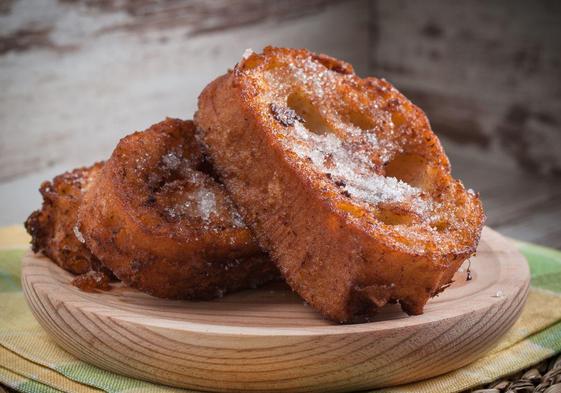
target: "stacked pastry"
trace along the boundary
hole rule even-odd
[[[170,119],[122,139],[107,162],[61,175],[40,187],[45,200],[41,211],[33,213],[25,224],[33,238],[33,250],[43,252],[61,267],[80,275],[75,281],[85,289],[107,286],[111,275],[144,292],[166,298],[207,299],[232,291],[256,286],[281,276],[309,305],[336,322],[363,322],[388,302],[399,302],[406,313],[419,315],[428,300],[447,287],[459,266],[475,252],[485,218],[479,198],[451,176],[449,162],[424,113],[383,79],[358,77],[350,64],[310,51],[267,47],[262,54],[249,53],[229,72],[209,84],[199,96],[199,107],[193,122]]]

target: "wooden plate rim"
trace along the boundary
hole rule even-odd
[[[501,253],[508,253],[508,257],[498,258],[500,270],[499,276],[495,282],[505,283],[500,288],[502,296],[494,297],[490,286],[469,297],[470,301],[466,302],[447,313],[446,318],[438,315],[424,314],[417,316],[399,319],[358,324],[349,324],[305,327],[256,327],[232,325],[217,325],[197,322],[177,321],[152,316],[141,323],[138,320],[138,315],[128,310],[119,309],[124,315],[114,316],[114,308],[102,303],[95,303],[96,309],[95,314],[108,315],[111,319],[124,321],[128,323],[146,327],[162,328],[208,335],[257,336],[309,336],[318,335],[325,336],[380,332],[418,327],[429,325],[445,320],[457,318],[467,313],[479,312],[513,296],[517,296],[520,291],[527,291],[530,279],[529,269],[525,258],[517,249],[513,243],[486,226],[482,233],[481,243],[486,242],[490,239],[503,245]],[[22,283],[26,274],[26,268],[36,257],[35,253],[28,251],[22,259]],[[481,298],[490,298],[495,301],[482,302],[472,301]],[[67,292],[61,291],[50,295],[60,298]],[[52,268],[61,269],[53,264]],[[27,290],[24,284],[24,292]]]

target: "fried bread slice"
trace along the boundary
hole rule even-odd
[[[244,58],[230,71],[209,84],[200,95],[196,123],[211,160],[246,222],[254,231],[263,249],[269,252],[289,284],[301,297],[327,317],[340,322],[364,321],[387,302],[399,302],[406,313],[420,315],[426,302],[445,287],[461,264],[475,252],[484,220],[484,215],[479,197],[452,177],[449,162],[424,113],[384,79],[358,77],[349,64],[330,57],[301,50],[267,47],[262,54],[254,53]]]
[[[220,296],[226,292],[256,286],[278,276],[278,271],[257,245],[222,186],[205,171],[205,163],[195,136],[193,122],[174,119],[167,119],[142,132],[135,132],[120,141],[85,197],[79,213],[79,229],[92,252],[124,283],[155,296],[167,298],[205,299]]]
[[[99,260],[91,253],[76,230],[78,212],[83,196],[102,167],[104,163],[97,163],[89,167],[78,168],[55,177],[52,181],[43,182],[40,188],[40,192],[43,198],[42,208],[32,213],[24,224],[26,229],[31,236],[32,251],[37,252],[42,252],[53,261],[64,269],[75,274],[83,274],[92,271],[99,271],[101,267]]]

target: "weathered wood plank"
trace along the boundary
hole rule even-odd
[[[561,248],[561,202],[558,201],[554,204],[550,204],[535,208],[531,214],[527,214],[519,220],[514,221],[505,225],[501,225],[496,228],[504,234],[516,238],[521,238],[527,241],[551,246],[557,248]]]
[[[463,181],[466,186],[480,192],[488,218],[486,224],[508,236],[549,246],[561,248],[561,178],[532,174],[518,169],[498,164],[481,152],[476,153],[459,145],[448,142],[446,148],[452,164],[453,173]]]
[[[445,140],[452,160],[454,173],[468,185],[481,193],[488,216],[488,224],[511,236],[559,247],[561,213],[561,177],[540,176],[535,173],[558,173],[561,168],[561,83],[561,3],[552,1],[479,1],[463,0],[451,2],[433,0],[418,2],[411,0],[400,0],[390,2],[376,1],[370,9],[372,38],[369,51],[372,73],[387,78],[426,111],[436,132]],[[525,172],[516,168],[525,167]]]
[[[27,30],[20,43],[3,44],[7,49],[0,57],[0,216],[0,225],[20,222],[41,203],[37,191],[40,181],[52,177],[59,170],[87,164],[107,157],[120,137],[135,130],[143,129],[167,116],[190,118],[196,107],[197,95],[207,83],[230,68],[248,47],[258,50],[267,45],[306,47],[350,60],[364,74],[366,67],[368,14],[361,10],[362,1],[338,2],[315,1],[310,3],[291,1],[276,5],[267,1],[244,3],[189,1],[190,9],[176,11],[185,21],[194,15],[206,20],[206,28],[212,25],[212,33],[176,21],[173,1],[160,3],[142,2],[145,6],[135,9],[137,2],[100,2],[114,5],[108,8],[80,3],[61,3],[54,0],[19,0],[10,5],[10,12],[0,15],[0,36],[9,38]],[[226,7],[231,14],[233,8],[260,3],[261,20],[244,20],[244,25],[237,28],[229,26],[230,14],[220,14],[211,22],[212,7]],[[146,28],[122,28],[125,24],[149,24]],[[167,15],[173,20],[164,26],[159,21],[166,19]]]
[[[103,7],[45,1],[40,2],[20,0],[12,5],[10,14],[0,15],[0,118],[3,124],[0,139],[0,180],[6,180],[60,163],[90,161],[105,157],[114,144],[118,135],[147,126],[167,115],[185,117],[192,116],[198,93],[204,85],[233,65],[247,47],[259,49],[268,44],[309,47],[351,59],[360,65],[366,45],[366,15],[360,13],[359,9],[346,4],[327,7],[327,1],[317,1],[299,6],[293,1],[280,6],[261,1],[228,3],[212,2],[220,10],[212,10],[207,2],[191,1],[180,7],[177,2],[168,2],[158,7],[149,2],[143,7],[131,2],[101,2]],[[333,25],[341,21],[341,17],[353,23],[339,24],[337,36],[327,42],[324,38]],[[241,19],[244,10],[253,4],[255,20]],[[234,19],[248,27],[231,30]],[[207,27],[196,26],[191,19],[206,21]],[[209,28],[216,33],[201,34]],[[278,24],[278,18],[289,18]]]
[[[501,160],[505,157],[535,171],[548,172],[561,172],[561,166],[561,53],[561,2],[542,0],[529,2],[522,0],[504,1],[500,0],[482,1],[463,0],[449,1],[432,0],[420,2],[412,0],[378,1],[372,9],[373,38],[370,53],[372,70],[393,82],[425,110],[437,131],[459,142],[473,144],[487,150],[491,156],[498,152]]]

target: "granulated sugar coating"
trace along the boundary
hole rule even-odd
[[[162,164],[169,170],[169,162],[173,164],[173,171],[158,175],[156,170],[150,173],[151,182],[155,182],[151,189],[151,202],[154,209],[160,211],[162,215],[171,225],[175,225],[179,231],[190,227],[191,230],[216,231],[220,232],[226,228],[246,228],[232,202],[221,185],[217,183],[208,175],[192,168],[192,163],[187,159],[180,158],[176,155],[165,155],[162,160]],[[163,179],[172,179],[169,182]]]
[[[214,181],[208,174],[196,169],[196,165],[190,157],[184,157],[181,148],[176,152],[171,152],[163,156],[159,167],[162,172],[154,171],[150,172],[153,181],[159,182],[159,186],[153,187],[154,207],[163,209],[164,215],[171,223],[177,222],[179,226],[219,232],[227,228],[247,228],[228,195],[220,184]]]
[[[360,101],[360,92],[325,105],[321,104],[328,97],[338,94],[347,76],[330,69],[316,59],[309,57],[297,62],[288,63],[286,68],[275,68],[263,76],[268,84],[268,89],[261,99],[263,103],[268,102],[273,117],[284,128],[273,128],[283,146],[303,160],[311,162],[317,171],[324,176],[323,182],[337,185],[342,195],[356,204],[376,209],[379,204],[397,204],[415,216],[414,220],[437,208],[438,202],[430,199],[422,189],[386,173],[385,167],[402,148],[394,138],[394,134],[399,134],[399,124],[400,116],[393,116],[388,110],[395,110],[408,104],[395,99],[384,102],[375,101],[369,104],[369,109],[363,113],[359,103],[359,109],[346,113],[345,98],[355,104]],[[378,89],[388,95],[394,92],[392,86],[379,80]],[[372,110],[377,111],[375,116],[367,114]],[[341,72],[349,71],[343,68]]]
[[[206,173],[200,170],[202,157],[191,140],[178,140],[158,157],[144,152],[137,153],[129,159],[133,162],[132,169],[138,180],[134,187],[146,188],[146,200],[137,198],[140,203],[149,205],[152,212],[159,212],[162,217],[179,232],[188,229],[195,231],[214,231],[219,232],[227,228],[246,228],[230,199],[220,184],[216,182]],[[130,158],[123,154],[122,159]],[[165,134],[159,137],[164,138]]]
[[[372,204],[396,202],[411,202],[415,198],[419,198],[421,190],[393,177],[384,176],[374,173],[367,156],[352,151],[352,145],[342,141],[332,133],[321,135],[315,134],[307,130],[301,122],[297,122],[294,127],[293,138],[281,138],[282,142],[286,147],[294,152],[302,159],[309,159],[317,169],[326,175],[348,192],[350,198]],[[372,145],[370,149],[375,148],[375,138],[364,138],[364,142]]]
[[[87,245],[119,279],[128,285],[158,297],[172,298],[205,299],[221,296],[225,293],[267,282],[278,274],[276,268],[262,252],[240,217],[224,188],[207,172],[200,147],[195,138],[195,128],[193,122],[174,119],[167,119],[145,131],[133,133],[121,140],[84,199],[80,212],[76,235],[81,233]]]
[[[349,63],[301,49],[266,47],[262,53],[246,54],[233,69],[207,86],[200,96],[196,120],[209,155],[231,196],[263,247],[272,254],[289,285],[308,303],[324,315],[336,321],[364,321],[387,302],[399,302],[406,313],[419,314],[430,297],[445,289],[457,268],[475,251],[485,217],[478,196],[467,192],[461,183],[451,177],[448,160],[424,113],[383,79],[358,77]]]

